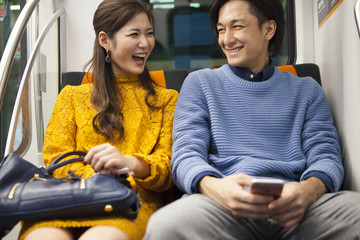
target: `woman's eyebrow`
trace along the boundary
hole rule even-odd
[[[142,30],[138,28],[132,28],[127,30],[128,31],[134,31],[139,32]],[[153,27],[148,27],[146,30],[146,31],[153,30]]]

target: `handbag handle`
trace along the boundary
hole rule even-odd
[[[71,163],[78,162],[83,162],[84,158],[83,157],[85,157],[87,153],[86,153],[82,151],[70,151],[59,156],[51,162],[49,166],[46,169],[47,174],[52,175],[54,170],[55,170],[58,168],[62,167]],[[62,162],[58,162],[65,158],[73,155],[78,155],[82,156],[82,157],[74,158],[66,160]]]

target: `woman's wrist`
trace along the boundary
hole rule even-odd
[[[127,160],[127,165],[125,165],[129,168],[129,172],[133,172],[134,173],[136,178],[144,179],[148,177],[150,174],[150,166],[148,163],[141,159],[133,156],[131,155],[125,155],[125,157]]]

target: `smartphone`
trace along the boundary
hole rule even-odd
[[[283,180],[279,179],[253,179],[252,182],[251,186],[248,188],[249,192],[250,192],[254,194],[271,196],[275,198],[281,197],[280,196],[283,188],[284,182]]]

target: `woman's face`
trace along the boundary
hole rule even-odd
[[[136,75],[141,74],[144,70],[146,61],[154,47],[155,43],[154,31],[146,13],[140,13],[132,19],[117,32],[115,33],[113,38],[108,40],[109,43],[106,49],[110,50],[111,64],[114,75]]]

